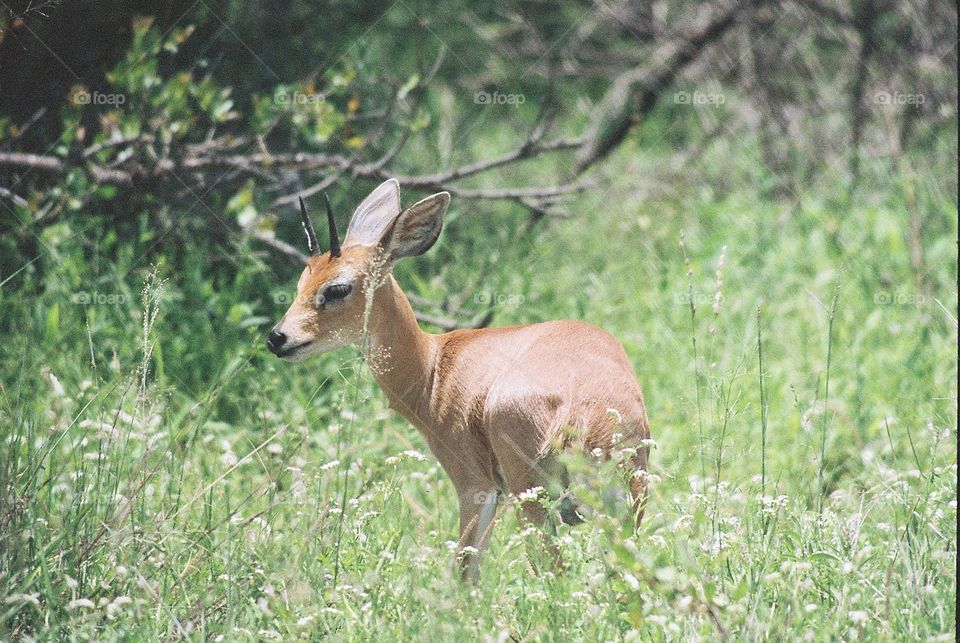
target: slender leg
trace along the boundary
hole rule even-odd
[[[628,472],[629,476],[629,486],[631,495],[633,499],[632,515],[635,521],[636,528],[639,528],[647,505],[648,497],[647,481],[646,476],[649,447],[642,447],[630,461],[633,466],[632,470]]]
[[[475,486],[465,490],[459,494],[460,508],[460,536],[456,553],[463,580],[471,583],[476,580],[479,570],[480,557],[488,543],[497,509],[498,489],[487,486]]]
[[[549,519],[548,511],[537,501],[523,501],[519,507],[519,520],[521,524],[527,523],[538,527],[540,534],[539,547],[534,548],[538,551],[528,550],[531,563],[535,571],[540,572],[541,563],[557,572],[563,571],[564,565],[561,553],[554,539],[555,533],[555,526]]]
[[[500,427],[495,433],[497,437],[491,444],[502,472],[509,492],[517,497],[534,488],[546,490],[557,472],[553,470],[553,463],[538,456],[538,442],[531,438],[539,434],[536,426],[530,426],[526,431],[514,428],[522,425],[515,416],[508,414],[501,419]],[[552,540],[552,530],[547,509],[537,500],[520,501],[518,508],[518,519],[521,524],[528,524],[538,527],[542,535],[542,543],[552,564],[555,569],[562,569],[562,563],[558,547]],[[530,552],[532,565],[537,569],[536,559],[541,557],[540,552]]]

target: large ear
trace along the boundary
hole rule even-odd
[[[389,260],[393,262],[401,258],[423,254],[435,243],[442,229],[443,218],[450,201],[450,193],[442,192],[427,197],[404,210],[397,218],[394,225],[382,241]]]
[[[400,205],[399,185],[396,179],[389,179],[379,186],[364,199],[356,209],[348,226],[343,244],[344,247],[355,245],[377,246],[391,226],[401,212]]]

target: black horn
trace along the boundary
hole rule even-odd
[[[323,194],[326,206],[330,241],[330,254],[334,257],[339,257],[341,253],[340,243],[332,208],[330,201],[325,191]]]
[[[320,254],[320,250],[316,235],[309,217],[306,210],[302,197],[298,197],[299,199],[301,214],[301,221],[308,240],[308,248],[311,256],[315,256]]]

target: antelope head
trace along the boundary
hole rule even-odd
[[[394,178],[382,184],[363,200],[354,213],[341,244],[330,202],[325,196],[331,250],[322,254],[304,203],[300,201],[302,222],[307,238],[310,257],[298,281],[296,298],[281,320],[269,332],[267,348],[278,357],[292,361],[323,353],[360,340],[363,336],[366,297],[382,283],[398,259],[425,253],[440,235],[443,217],[450,200],[449,192],[441,192],[428,197],[401,211],[399,185]]]

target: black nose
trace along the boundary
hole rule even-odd
[[[267,341],[267,347],[273,354],[278,354],[286,342],[287,336],[274,328],[269,333]]]

